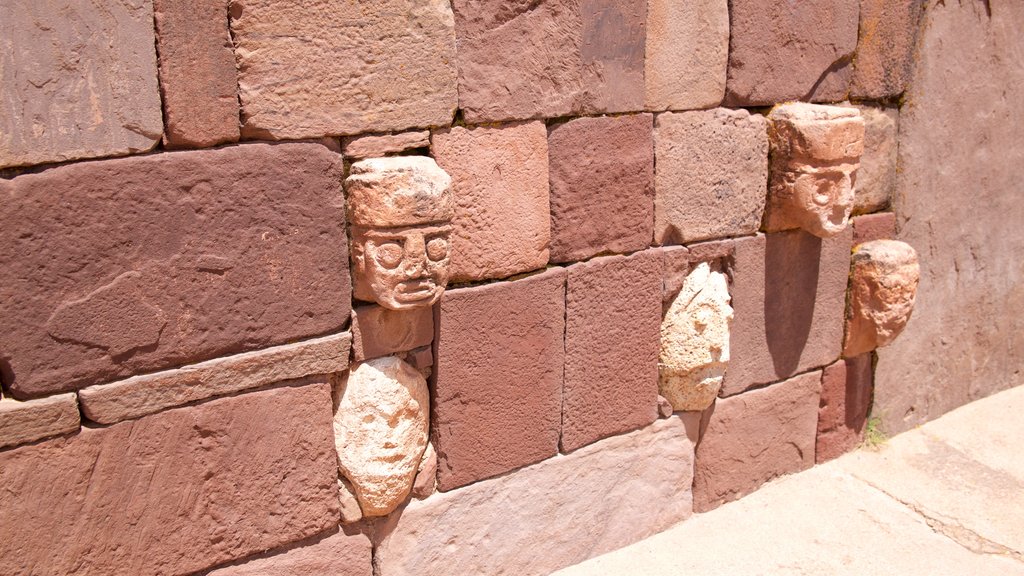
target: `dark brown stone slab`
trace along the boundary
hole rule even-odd
[[[903,92],[910,77],[914,49],[926,0],[860,0],[860,13],[859,40],[849,96],[857,99],[880,100],[895,97]]]

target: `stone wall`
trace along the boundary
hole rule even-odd
[[[1024,295],[1022,180],[1024,153],[1016,111],[1024,107],[1024,8],[1009,0],[698,0],[478,0],[104,0],[0,1],[0,141],[0,574],[244,574],[309,575],[543,574],[637,540],[858,446],[872,415],[887,432],[902,431],[970,400],[1021,383]],[[448,287],[430,307],[399,309],[368,301],[356,262],[364,256],[350,178],[368,157],[428,157],[450,177]],[[854,348],[849,331],[872,273],[857,269],[896,238],[917,249],[921,279],[916,309],[901,337]],[[850,222],[823,233],[780,213],[779,192],[799,171],[832,174],[854,192]],[[801,123],[802,109],[815,118],[787,142],[784,123]],[[876,320],[896,335],[907,317]],[[832,106],[804,109],[791,100]]]

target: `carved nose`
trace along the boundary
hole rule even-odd
[[[407,236],[405,244],[405,271],[407,275],[412,276],[420,275],[425,271],[426,259],[426,251],[425,240],[422,234],[414,233]]]

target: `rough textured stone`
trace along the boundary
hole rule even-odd
[[[882,100],[897,96],[903,92],[910,77],[913,54],[926,0],[860,0],[859,38],[850,91],[851,98],[870,100]]]
[[[538,2],[495,0],[455,0],[453,4],[458,38],[459,102],[467,121],[474,123],[493,121],[642,110],[644,97],[643,86],[646,2],[641,0],[545,0]]]
[[[428,440],[430,399],[426,382],[420,373],[403,361],[394,357],[386,357],[355,364],[347,375],[338,379],[334,392],[334,429],[340,472],[351,482],[364,516],[383,516],[394,510],[409,494]]]
[[[551,205],[551,262],[579,261],[603,252],[627,253],[648,248],[652,237],[654,178],[653,120],[650,113],[624,116],[575,119],[550,129],[548,137]]]
[[[848,229],[843,234],[824,241],[799,230],[736,240],[731,289],[735,319],[732,326],[730,344],[731,360],[723,385],[722,396],[730,396],[760,384],[775,382],[805,371],[830,364],[839,358],[843,337],[843,324],[849,269],[852,230]]]
[[[865,123],[864,150],[854,185],[854,214],[863,214],[887,208],[896,188],[897,176],[897,155],[898,147],[897,136],[899,112],[894,108],[880,108],[865,106],[858,106]]]
[[[354,159],[371,158],[404,152],[411,149],[428,148],[430,144],[430,133],[426,130],[412,131],[393,134],[374,134],[342,138],[342,149],[345,156]]]
[[[760,225],[765,203],[768,168],[768,142],[764,117],[741,110],[716,109],[707,111],[658,114],[655,132],[656,165],[655,242],[662,244],[682,243],[719,237],[744,235],[756,232]]]
[[[895,214],[888,212],[879,213],[857,216],[852,219],[853,229],[853,246],[876,240],[889,239],[893,239],[896,235],[896,221]]]
[[[550,235],[547,134],[543,122],[529,122],[498,127],[454,128],[434,132],[431,149],[439,165],[452,175],[456,207],[452,245],[452,282],[506,277],[543,267],[548,262]]]
[[[644,77],[645,91],[645,109],[653,111],[698,109],[718,106],[722,101],[725,92],[729,47],[729,13],[727,0],[704,0],[682,3],[669,0],[648,0]]]
[[[261,350],[208,361],[178,369],[133,377],[114,383],[87,387],[78,392],[83,413],[92,422],[108,424],[139,417],[192,402],[311,375],[319,375],[346,370],[348,366],[351,338],[349,332]]]
[[[673,408],[670,402],[665,398],[661,396],[658,396],[657,402],[659,419],[669,418],[673,413]]]
[[[384,574],[395,576],[423,576],[456,574],[541,575],[642,539],[690,516],[694,436],[686,418],[673,417],[626,435],[615,437],[493,480],[410,504],[397,521],[397,525],[378,547],[375,559]]]
[[[74,436],[0,452],[0,485],[5,489],[0,511],[0,531],[20,537],[0,539],[0,574],[69,574],[90,575],[185,574],[272,548],[331,529],[338,523],[337,468],[331,434],[331,402],[328,384],[317,382],[298,387],[282,387],[213,401],[185,409],[175,409],[106,428],[86,428]]]
[[[114,0],[103,2],[101,9],[88,0],[59,0],[43,3],[14,0],[0,4],[0,34],[6,46],[0,58],[0,140],[0,168],[147,151],[156,145],[162,134],[161,100],[158,89],[151,0]]]
[[[17,399],[79,388],[148,371],[158,370],[338,331],[348,322],[350,293],[340,177],[341,157],[316,144],[254,144],[197,152],[181,152],[71,165],[0,182],[0,267],[9,279],[0,285],[0,315],[6,322],[0,337],[0,366],[5,384]]]
[[[433,339],[433,312],[431,307],[421,307],[408,310],[391,310],[375,305],[355,306],[352,315],[352,327],[354,360],[360,361],[411,350],[430,345]]]
[[[850,290],[843,355],[853,357],[890,344],[903,331],[911,317],[920,276],[920,268],[916,251],[908,244],[892,240],[878,240],[858,245],[854,251],[851,269]]]
[[[846,98],[852,72],[851,62],[857,45],[859,2],[847,0],[807,0],[797,3],[787,0],[730,0],[731,36],[728,75],[725,103],[729,106],[769,105],[794,100],[806,100],[818,102],[837,102]]]
[[[871,354],[865,354],[852,358],[841,359],[823,370],[821,395],[819,405],[815,456],[817,464],[826,462],[854,449],[862,442],[871,403],[872,382],[873,376]]]
[[[228,28],[228,0],[153,0],[159,59],[159,77],[166,121],[164,143],[169,148],[205,147],[239,139],[238,81],[232,42]]]
[[[432,420],[432,435],[438,455],[438,488],[445,491],[496,475],[554,456],[557,452],[561,419],[565,318],[565,270],[553,269],[543,273],[515,281],[447,291],[441,301],[435,323],[436,360]]]
[[[428,444],[421,461],[414,482],[412,490],[412,497],[419,499],[424,499],[435,493],[436,489],[437,463],[437,454],[432,444]]]
[[[636,429],[651,423],[657,418],[659,329],[661,320],[662,274],[661,254],[657,251],[645,251],[629,257],[613,256],[596,259],[567,268],[564,386],[562,393],[562,416],[561,449],[567,452],[608,436]]]
[[[354,531],[349,535],[342,530],[326,536],[318,537],[297,543],[282,551],[273,551],[247,561],[208,572],[206,576],[308,576],[312,575],[335,576],[371,576],[372,572],[371,560],[372,546],[367,536]]]
[[[770,386],[718,401],[710,411],[697,448],[693,490],[695,511],[705,512],[754,491],[763,483],[776,477],[810,468],[815,463],[815,443],[822,372],[816,370]]]
[[[5,448],[78,431],[80,426],[80,418],[76,396],[72,394],[63,394],[25,402],[8,399],[0,401],[0,448]]]
[[[321,0],[285,4],[277,0],[232,0],[231,26],[239,68],[239,92],[243,113],[243,135],[255,138],[305,138],[330,135],[388,131],[450,124],[457,104],[454,21],[448,0],[376,0],[358,3]]]
[[[339,500],[341,520],[341,524],[349,524],[360,521],[364,518],[354,486],[344,477],[339,475],[338,480]]]
[[[673,299],[662,320],[659,362],[659,393],[668,399],[675,411],[702,411],[710,406],[719,393],[729,360],[729,329],[733,316],[728,287],[728,277],[724,272],[713,270],[709,263],[697,264],[689,274],[681,289]]]

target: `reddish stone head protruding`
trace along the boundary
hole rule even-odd
[[[776,107],[768,116],[770,122],[769,133],[771,149],[771,179],[763,229],[769,232],[800,228],[821,238],[833,237],[846,229],[854,201],[853,185],[863,152],[865,127],[859,109],[800,103],[790,103]]]
[[[850,301],[847,314],[844,356],[850,358],[890,344],[902,331],[912,315],[920,274],[917,252],[906,243],[892,240],[876,240],[855,247],[851,276]]]

